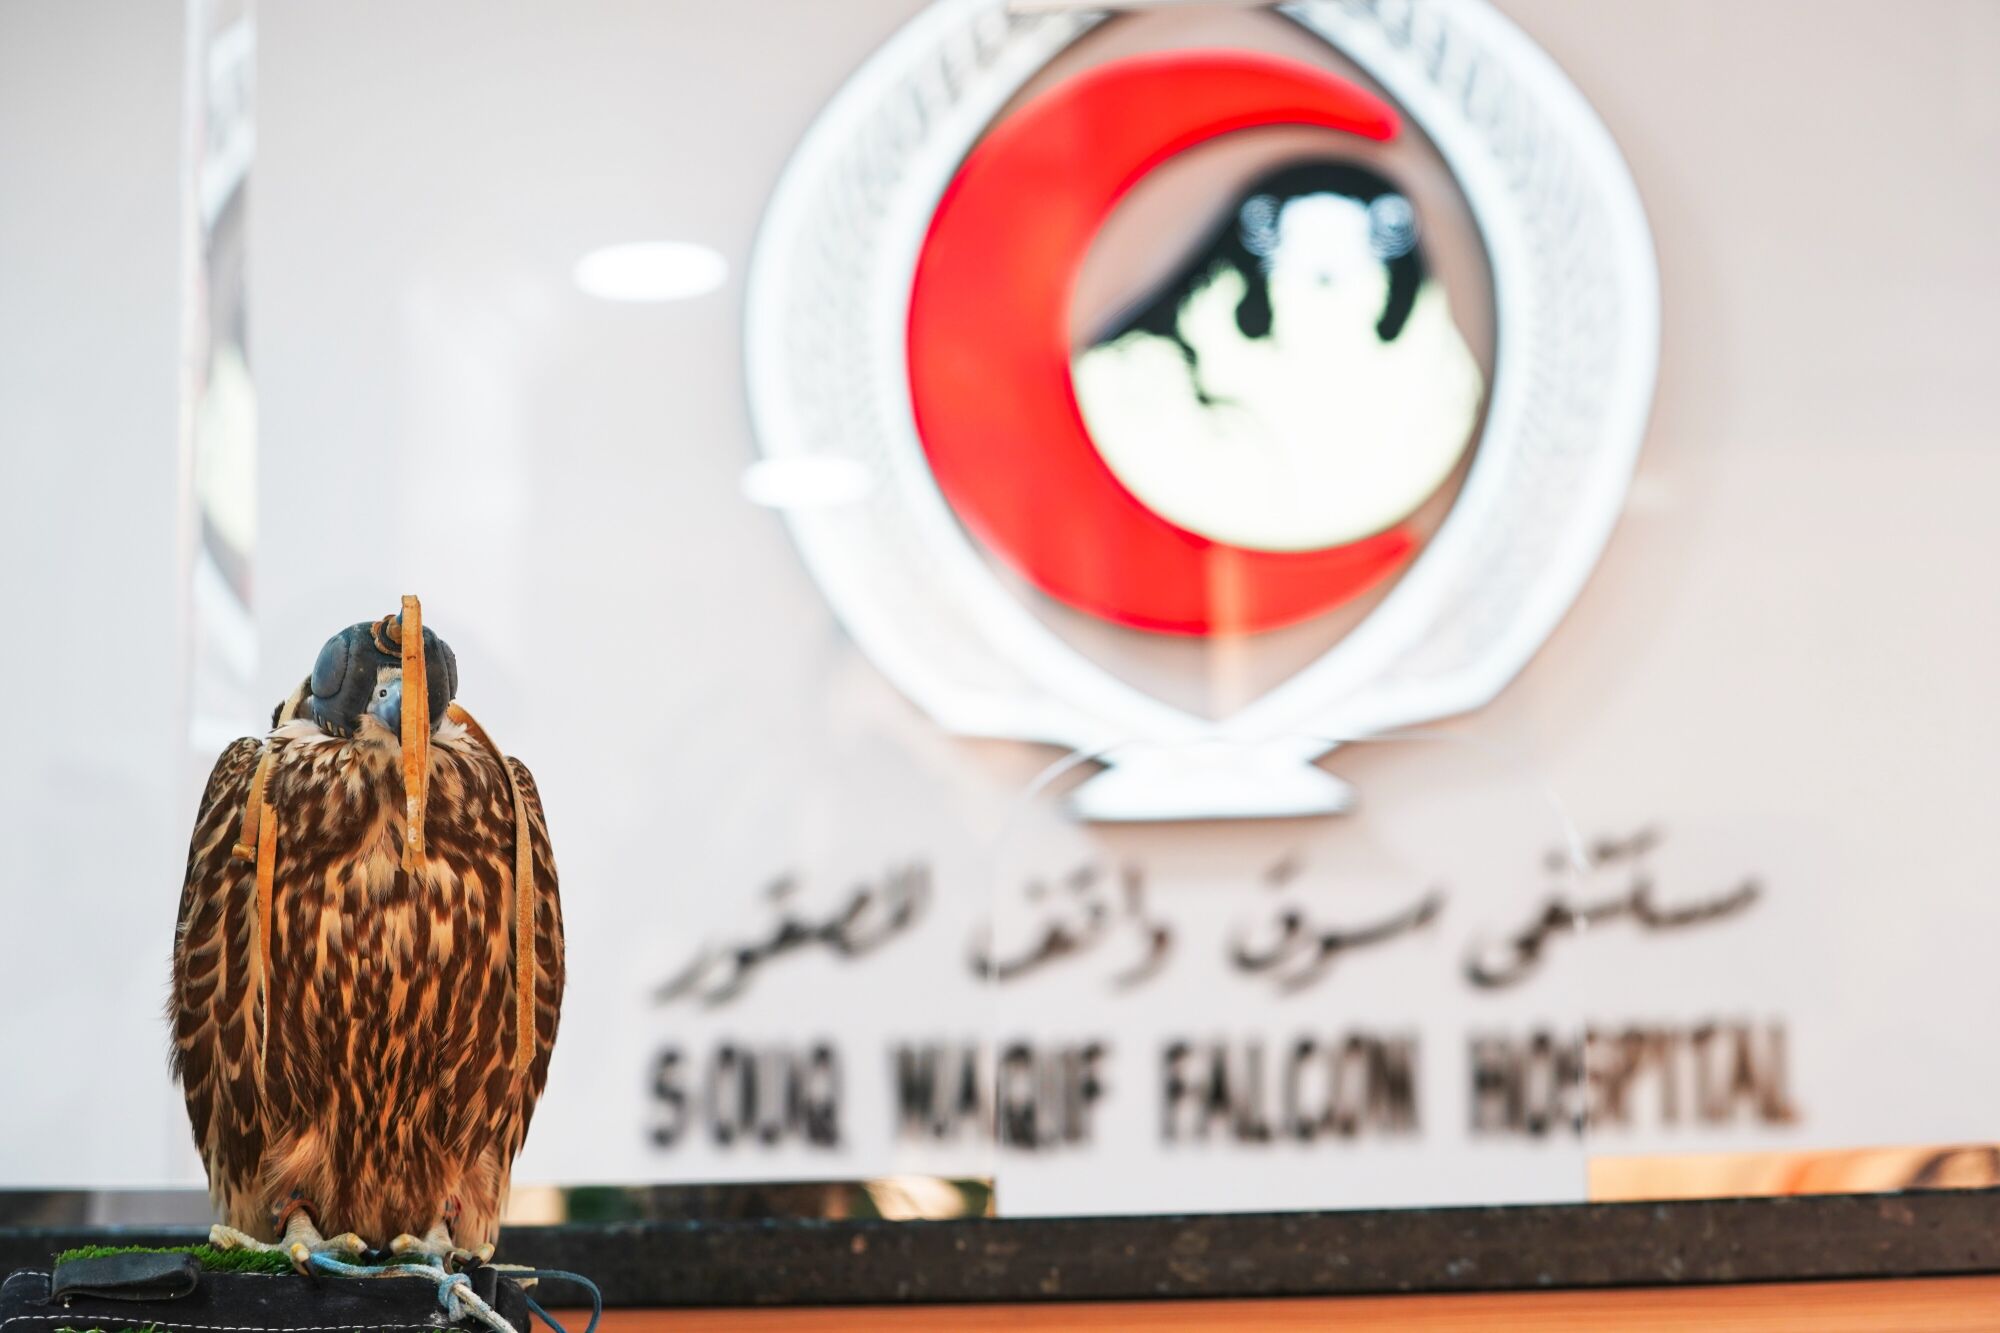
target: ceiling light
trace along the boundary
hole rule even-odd
[[[825,455],[762,459],[745,468],[740,484],[743,495],[753,503],[776,509],[806,509],[848,504],[864,498],[876,485],[876,474],[865,464],[853,458]]]
[[[728,278],[728,262],[719,252],[706,246],[686,242],[664,241],[613,245],[591,251],[576,262],[573,279],[580,290],[593,297],[618,302],[661,302],[692,298],[718,289]]]

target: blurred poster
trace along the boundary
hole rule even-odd
[[[257,409],[248,351],[246,286],[248,190],[256,143],[255,106],[256,28],[252,0],[188,0],[187,9],[185,148],[183,190],[183,466],[187,619],[190,768],[197,793],[217,752],[237,736],[254,731],[269,705],[256,698],[257,643],[253,610],[253,572],[256,543]]]

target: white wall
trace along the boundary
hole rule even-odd
[[[752,454],[740,383],[740,272],[773,177],[815,110],[917,0],[543,4],[297,0],[261,8],[260,153],[252,182],[251,349],[261,406],[259,597],[264,690],[274,702],[305,672],[325,635],[416,590],[460,656],[467,704],[540,775],[563,861],[575,972],[566,1044],[528,1166],[573,1180],[631,1173],[646,1043],[666,1027],[643,1001],[670,958],[794,858],[877,866],[930,836],[957,845],[1048,756],[943,737],[841,637],[775,517],[745,510],[735,483]],[[1669,1008],[1692,977],[1731,1005],[1799,1014],[1802,1076],[1919,1088],[1965,1053],[1962,1040],[1843,982],[1865,969],[1991,1000],[1985,935],[1943,923],[1993,885],[1994,859],[1978,836],[2000,771],[1990,499],[2000,478],[1990,391],[2000,215],[2000,6],[1944,0],[1893,9],[1861,3],[1511,0],[1503,6],[1562,62],[1619,138],[1653,217],[1667,303],[1660,396],[1631,508],[1586,594],[1538,661],[1475,726],[1536,754],[1593,832],[1659,819],[1701,845],[1703,870],[1771,876],[1775,933],[1616,979]],[[164,1071],[165,961],[193,799],[178,770],[176,426],[180,13],[154,0],[0,0],[0,577],[12,640],[0,657],[0,1077],[6,1078],[0,1184],[144,1183],[195,1178]],[[569,266],[593,245],[661,236],[716,245],[736,274],[722,292],[677,306],[610,307],[575,292]],[[1919,1132],[1955,1135],[1989,1099],[1924,1098]],[[1765,991],[1754,981],[1785,940],[1825,965]],[[1872,906],[1916,886],[1941,897],[1887,931]],[[1823,1097],[1813,1131],[1851,1139],[1872,1122]],[[1851,1042],[1903,1062],[1852,1069]]]
[[[0,605],[11,628],[0,663],[0,1090],[9,1130],[0,1141],[0,1182],[151,1180],[162,1174],[170,1128],[164,1114],[166,960],[191,813],[175,761],[182,721],[178,636],[178,157],[181,128],[181,19],[178,5],[139,0],[7,0],[0,4]]]

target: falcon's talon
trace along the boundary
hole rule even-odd
[[[478,1253],[457,1246],[445,1224],[440,1221],[422,1238],[406,1232],[394,1238],[389,1244],[389,1252],[398,1257],[418,1257],[435,1261],[449,1271],[455,1271],[468,1261],[478,1258]],[[492,1247],[488,1246],[484,1249],[489,1253]]]
[[[257,1252],[280,1252],[284,1247],[280,1244],[261,1241],[236,1228],[219,1223],[212,1226],[209,1235],[209,1244],[219,1250],[243,1250]]]
[[[318,1255],[328,1255],[342,1262],[350,1263],[366,1255],[368,1247],[358,1234],[350,1231],[328,1238],[321,1236],[307,1207],[298,1207],[287,1219],[283,1238],[277,1245],[265,1245],[253,1242],[260,1250],[281,1250],[290,1259],[295,1270],[303,1275],[311,1272],[313,1258]]]

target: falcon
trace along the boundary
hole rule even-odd
[[[1074,358],[1073,384],[1092,442],[1120,483],[1145,505],[1172,523],[1222,544],[1267,551],[1323,550],[1360,540],[1402,523],[1445,483],[1471,445],[1484,389],[1483,374],[1452,313],[1446,288],[1429,272],[1412,201],[1372,168],[1338,159],[1310,159],[1277,169],[1249,186],[1237,207],[1182,267],[1114,322]]]
[[[422,623],[417,599],[405,597],[401,613],[349,627],[327,641],[309,675],[276,710],[267,736],[237,740],[221,754],[200,801],[179,908],[172,963],[171,1054],[221,1223],[211,1235],[218,1246],[281,1250],[303,1271],[319,1252],[349,1258],[371,1251],[427,1255],[447,1264],[491,1256],[512,1168],[547,1076],[565,978],[557,875],[540,797],[527,767],[504,755],[455,698],[459,676],[453,650]]]

